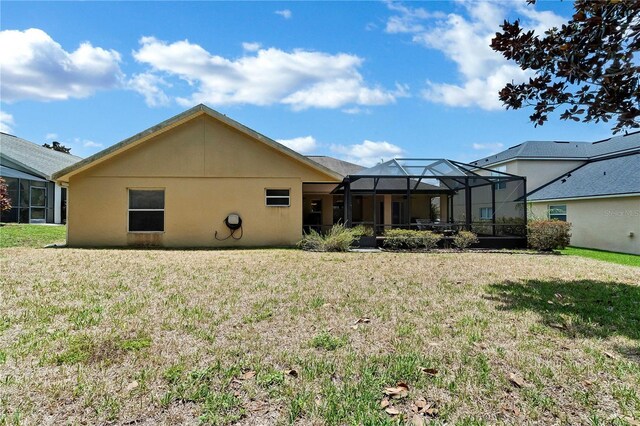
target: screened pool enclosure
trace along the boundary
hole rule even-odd
[[[526,181],[524,177],[445,159],[415,159],[397,158],[349,175],[333,190],[334,204],[342,198],[342,221],[348,226],[363,226],[371,229],[376,236],[384,234],[385,229],[398,228],[435,231],[449,237],[461,230],[471,230],[481,238],[481,245],[496,247],[518,247],[526,245]]]

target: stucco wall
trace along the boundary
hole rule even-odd
[[[169,247],[293,245],[300,239],[302,234],[302,181],[328,182],[334,179],[208,116],[200,116],[72,177],[69,181],[68,244],[72,246],[121,246],[145,242]],[[155,235],[127,233],[128,188],[161,188],[165,190],[165,231]],[[227,236],[229,231],[222,222],[229,213],[237,213],[242,217],[244,235],[241,240],[217,241],[213,235],[217,229],[219,238]],[[290,189],[291,206],[287,207],[269,207],[265,205],[265,188]]]
[[[527,192],[530,192],[572,170],[585,163],[585,161],[561,160],[518,160],[507,163],[507,173],[523,176],[527,178]]]
[[[571,245],[579,247],[591,248],[626,253],[640,254],[640,196],[634,197],[604,198],[598,199],[531,203],[531,212],[534,217],[543,218],[547,217],[548,205],[567,205],[567,221],[572,223],[572,232]],[[632,231],[634,236],[629,236]]]

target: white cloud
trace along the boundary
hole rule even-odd
[[[349,108],[347,108],[342,110],[344,113],[353,115],[364,114],[371,114],[371,110],[367,108],[353,107]]]
[[[489,155],[500,151],[504,149],[504,144],[502,143],[473,143],[472,146],[473,149],[479,151],[489,151]]]
[[[45,137],[46,140],[55,140],[59,137],[57,133],[47,133]]]
[[[414,8],[408,7],[400,3],[396,3],[391,1],[387,1],[387,6],[390,10],[399,13],[388,18],[385,29],[385,32],[393,34],[394,33],[414,33],[423,31],[424,27],[421,21],[432,18],[441,18],[445,16],[442,12],[431,12],[421,8]]]
[[[151,107],[165,106],[169,104],[170,100],[169,98],[160,86],[171,86],[163,78],[152,73],[143,73],[134,75],[129,81],[128,84],[131,89],[143,95],[145,99],[146,104]]]
[[[457,65],[459,82],[438,82],[428,81],[422,95],[425,99],[450,106],[465,107],[477,106],[487,110],[497,110],[503,108],[497,93],[510,81],[520,82],[525,80],[533,74],[521,70],[518,65],[508,61],[499,53],[492,50],[490,46],[491,40],[510,11],[521,14],[523,27],[533,29],[540,34],[548,28],[560,25],[564,19],[552,12],[537,10],[521,1],[500,3],[461,1],[465,14],[452,13],[445,16],[392,3],[388,4],[389,9],[396,13],[387,20],[387,33],[410,33],[414,42],[430,49],[438,50]]]
[[[292,18],[292,12],[288,9],[284,9],[282,10],[278,10],[274,12],[276,14],[281,16],[285,19],[289,19]]]
[[[318,146],[317,142],[313,136],[306,136],[289,139],[280,139],[276,141],[300,153],[307,154],[313,152]]]
[[[12,127],[14,124],[14,119],[12,115],[3,111],[0,110],[0,131],[6,133],[12,133],[13,130]]]
[[[331,145],[330,150],[339,155],[347,161],[366,166],[372,166],[381,161],[385,161],[401,155],[404,151],[398,146],[385,141],[375,142],[376,141],[365,140],[362,144],[344,145]]]
[[[284,104],[295,110],[310,108],[338,108],[348,105],[381,105],[391,103],[401,96],[406,96],[407,88],[398,84],[394,91],[367,84],[358,70],[364,60],[356,55],[341,53],[333,55],[327,53],[297,49],[287,52],[274,48],[260,49],[254,53],[234,60],[211,54],[200,46],[186,40],[169,43],[150,37],[144,37],[140,40],[141,48],[132,54],[138,62],[148,64],[153,72],[178,77],[196,89],[189,97],[181,97],[176,99],[180,105],[189,106],[199,103],[208,103],[216,105],[245,104],[259,105]]]
[[[92,46],[90,42],[83,42],[74,52],[67,52],[45,32],[39,29],[32,28],[24,31],[12,30],[0,31],[0,65],[2,72],[0,87],[3,102],[11,102],[26,99],[44,101],[59,100],[88,97],[98,90],[120,87],[123,76],[119,66],[120,54],[115,51]]]
[[[244,42],[243,41],[242,46],[245,51],[251,52],[255,52],[258,51],[261,47],[261,43],[257,42]]]
[[[83,147],[101,147],[104,145],[90,140],[86,140],[84,141],[83,142]]]

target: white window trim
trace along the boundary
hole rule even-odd
[[[491,207],[480,207],[480,219],[483,220],[492,220],[493,216],[493,212]],[[484,217],[482,216],[482,212],[486,210],[490,213],[488,217]]]
[[[268,207],[290,207],[291,203],[291,189],[289,188],[265,188],[265,206]],[[267,203],[268,198],[269,199],[273,199],[276,198],[287,198],[287,205],[283,204],[271,205]],[[289,195],[285,196],[284,195],[272,196],[267,195],[267,191],[271,191],[270,190],[287,190]]]
[[[562,220],[555,217],[557,216],[564,216],[564,221],[567,221],[568,217],[568,212],[567,205],[565,204],[548,204],[547,207],[547,218],[550,220],[555,219]],[[555,214],[553,215],[554,217],[552,217],[551,211],[552,207],[564,207],[565,212],[563,213],[565,214]]]
[[[131,231],[129,228],[129,212],[136,211],[160,211],[165,212],[166,208],[166,192],[165,188],[140,188],[132,187],[127,189],[127,233],[134,234],[162,234],[166,231]],[[163,191],[165,196],[165,208],[161,209],[133,209],[129,208],[130,200],[130,196],[129,192],[132,190],[137,191]],[[164,230],[166,225],[165,221],[165,217],[163,214],[163,228]]]
[[[504,176],[500,173],[507,173],[507,166],[505,165],[500,165],[502,166],[495,167],[492,169],[491,176]],[[498,181],[500,182],[495,182],[494,185],[495,190],[501,190],[506,189],[506,181]]]

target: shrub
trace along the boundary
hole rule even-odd
[[[476,243],[479,241],[476,234],[470,231],[459,231],[453,238],[453,245],[459,249],[463,250]]]
[[[544,251],[550,251],[556,249],[562,249],[569,245],[571,234],[570,235],[571,224],[567,222],[556,220],[545,220],[533,220],[529,222],[527,226],[529,246],[534,249]]]
[[[399,229],[390,229],[385,231],[384,235],[385,239],[383,244],[386,248],[393,249],[414,249],[418,248],[420,244],[419,240],[418,231]]]
[[[421,244],[426,250],[431,250],[437,247],[438,242],[442,239],[442,235],[429,231],[421,231]]]
[[[436,247],[438,242],[441,238],[441,236],[430,231],[421,231],[398,229],[391,229],[384,232],[385,239],[384,242],[384,246],[389,249],[395,250],[400,249],[410,249],[408,250],[423,248],[430,250]]]
[[[351,228],[351,230],[356,238],[358,238],[362,236],[372,236],[374,235],[373,230],[371,227],[362,225],[358,225],[358,226]]]
[[[356,239],[356,236],[352,229],[346,228],[341,224],[336,224],[325,234],[323,235],[314,230],[312,230],[304,235],[303,239],[297,245],[304,250],[315,251],[347,251]]]

